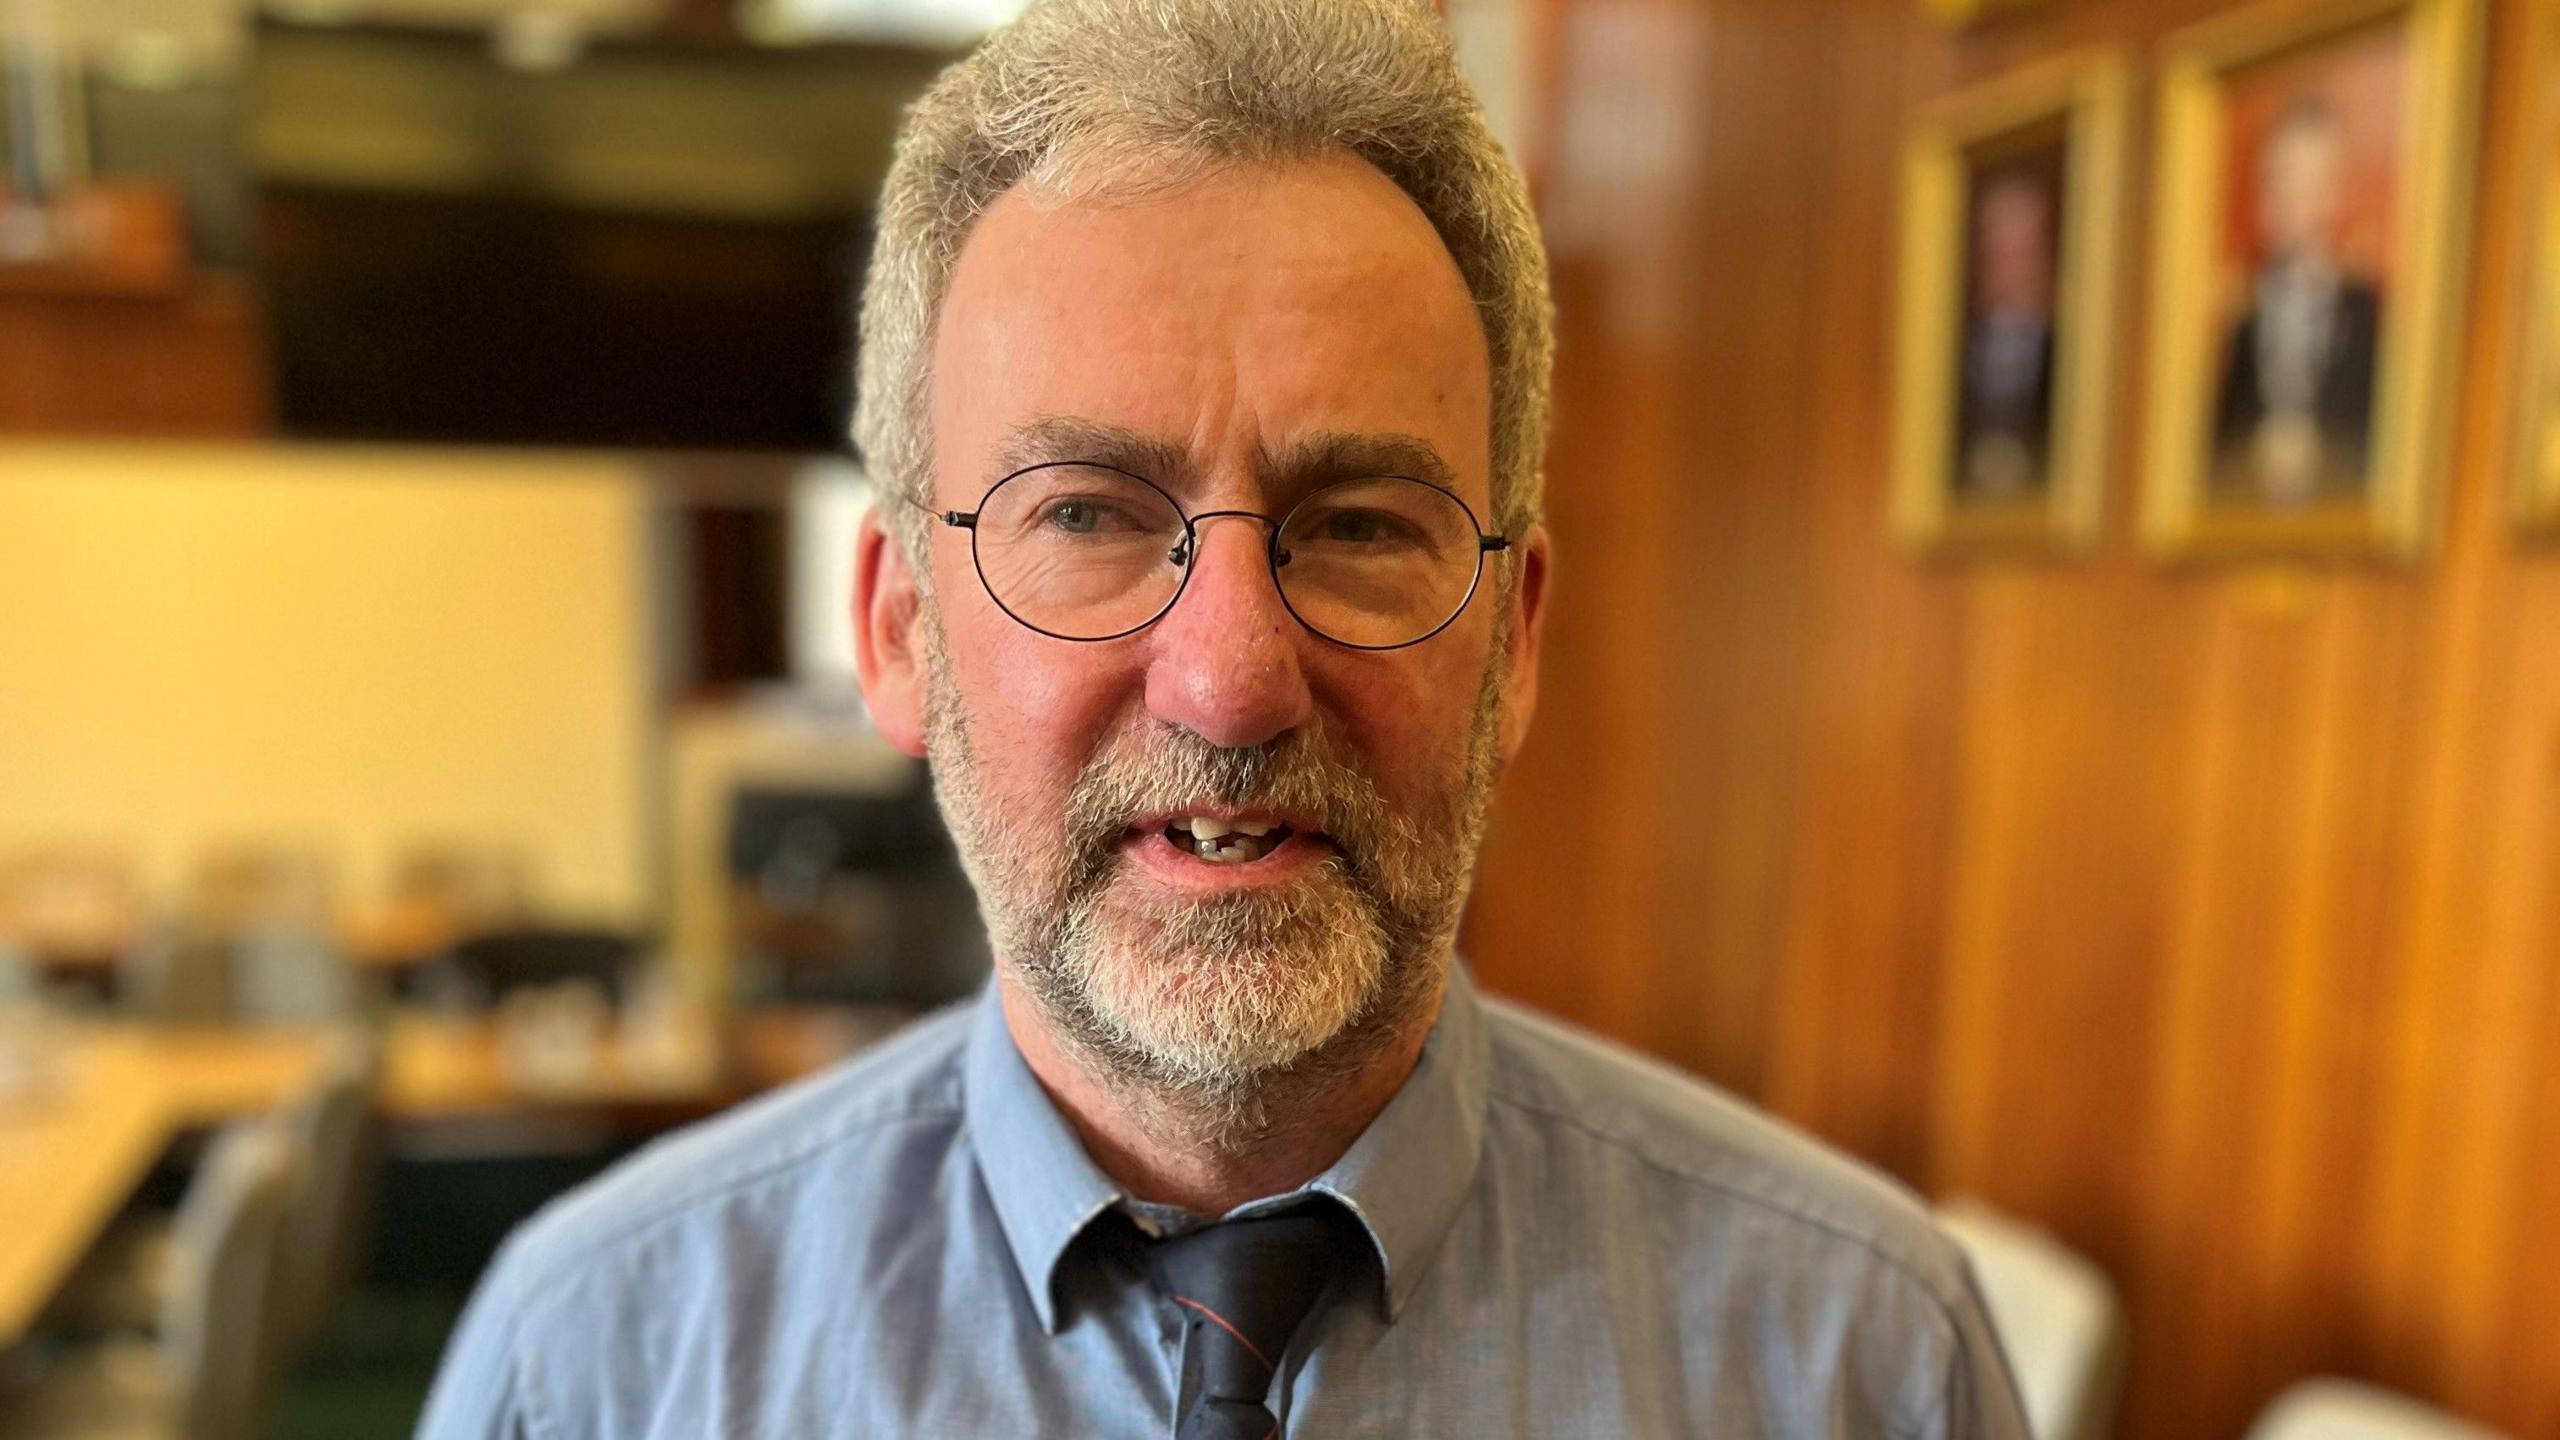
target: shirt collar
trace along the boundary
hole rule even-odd
[[[1022,1057],[1006,1025],[998,981],[991,979],[983,992],[964,1063],[964,1116],[977,1163],[1021,1278],[1044,1330],[1054,1334],[1060,1325],[1051,1283],[1058,1260],[1080,1232],[1121,1197],[1121,1190],[1095,1166]]]
[[[1332,1196],[1361,1221],[1378,1252],[1385,1281],[1377,1300],[1383,1320],[1395,1321],[1441,1245],[1474,1177],[1483,1145],[1488,1058],[1479,1003],[1464,964],[1452,964],[1442,1007],[1412,1076],[1339,1161],[1295,1191],[1247,1203],[1223,1219],[1280,1210],[1312,1193]],[[1057,1264],[1084,1228],[1123,1198],[1121,1189],[1096,1167],[1021,1056],[1006,1026],[998,989],[992,981],[983,994],[965,1062],[965,1116],[975,1156],[1020,1277],[1045,1331],[1055,1334],[1060,1324],[1053,1287]]]
[[[1479,1002],[1463,962],[1452,963],[1441,1010],[1415,1070],[1400,1091],[1340,1160],[1304,1188],[1335,1196],[1367,1226],[1383,1265],[1385,1285],[1379,1298],[1382,1319],[1392,1324],[1416,1289],[1445,1238],[1474,1179],[1483,1146],[1488,1060]]]

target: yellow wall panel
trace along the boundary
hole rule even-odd
[[[67,840],[129,847],[166,894],[209,845],[276,842],[324,846],[358,890],[376,884],[402,845],[459,840],[521,847],[547,902],[604,919],[638,918],[648,901],[646,800],[651,739],[645,499],[630,465],[597,458],[363,449],[0,445],[0,852]]]

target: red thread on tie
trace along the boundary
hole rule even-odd
[[[1251,1354],[1268,1371],[1276,1372],[1276,1366],[1240,1330],[1212,1308],[1190,1297],[1174,1295],[1173,1299],[1178,1303],[1192,1308],[1206,1316],[1229,1334]]]

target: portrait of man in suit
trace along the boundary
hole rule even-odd
[[[2349,152],[2337,111],[2319,99],[2293,102],[2269,129],[2258,149],[2252,174],[2257,262],[2225,341],[2214,431],[2213,487],[2233,497],[2281,505],[2358,494],[2367,484],[2382,300],[2377,277],[2361,271],[2340,246]]]
[[[2058,145],[1988,171],[1976,178],[1968,218],[1968,278],[1954,477],[1956,493],[1966,499],[1988,501],[2032,499],[2050,489],[2056,343],[2055,317],[2061,153]]]

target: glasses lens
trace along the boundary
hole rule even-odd
[[[1170,501],[1150,484],[1117,471],[1079,464],[1057,464],[1024,471],[1000,483],[981,506],[973,533],[978,565],[992,597],[1017,620],[1050,634],[1072,639],[1102,639],[1125,633],[1152,620],[1179,591],[1183,572],[1171,556],[1183,533],[1182,519]]]
[[[1481,563],[1480,531],[1464,506],[1446,491],[1417,480],[1389,477],[1340,482],[1311,494],[1289,513],[1279,541],[1288,558],[1278,571],[1282,592],[1301,619],[1320,634],[1352,646],[1387,647],[1416,642],[1448,622],[1469,599]]]

